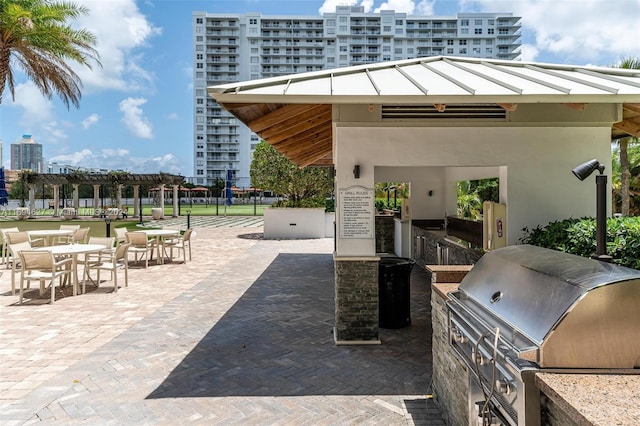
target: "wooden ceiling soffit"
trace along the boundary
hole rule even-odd
[[[628,135],[640,138],[640,120],[633,120],[629,119],[613,124],[613,128],[620,130]]]
[[[330,144],[325,146],[321,146],[313,150],[306,151],[302,154],[291,159],[295,164],[302,168],[312,164],[318,160],[323,158],[331,152],[332,148]]]
[[[301,133],[309,129],[317,126],[326,124],[331,122],[332,118],[332,114],[331,110],[328,110],[323,113],[315,115],[305,120],[300,120],[298,116],[268,128],[260,132],[256,133],[264,139],[279,140],[285,139],[292,136],[292,135]]]
[[[311,143],[300,144],[294,145],[284,149],[276,148],[276,149],[288,158],[293,158],[308,152],[314,152],[320,150],[332,149],[332,145],[330,140],[326,139],[322,139]]]
[[[613,124],[612,139],[617,139],[625,137],[627,135],[635,137],[640,137],[640,104],[636,103],[625,103],[623,106],[623,121]]]
[[[312,130],[299,134],[293,136],[287,139],[285,139],[276,143],[268,142],[278,150],[285,151],[291,147],[296,146],[311,144],[324,140],[331,140],[331,128],[327,126],[319,129]]]
[[[298,122],[305,121],[322,113],[327,110],[331,111],[331,105],[305,104],[294,104],[290,105],[286,105],[249,122],[248,127],[257,133],[277,125],[285,123],[289,123],[293,120]]]

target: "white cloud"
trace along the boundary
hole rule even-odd
[[[178,114],[175,112],[173,112],[167,115],[167,119],[174,120],[178,120]]]
[[[84,129],[87,129],[97,123],[100,119],[101,118],[99,114],[95,113],[93,113],[86,118],[82,121],[82,125]]]
[[[137,137],[145,139],[153,139],[153,133],[151,124],[148,119],[144,116],[144,113],[140,106],[146,103],[148,99],[142,98],[134,98],[130,97],[120,102],[119,109],[123,114],[122,121],[130,132]]]
[[[123,170],[135,173],[151,173],[164,172],[178,174],[184,166],[180,165],[174,154],[165,154],[160,156],[146,157],[132,157],[131,153],[128,149],[120,148],[104,149],[94,151],[87,149],[72,153],[54,156],[50,160],[57,163],[73,165],[92,168],[99,168],[113,170]]]
[[[26,128],[36,128],[44,121],[52,120],[54,116],[54,106],[52,101],[44,97],[36,86],[30,81],[20,84],[15,87],[15,101],[13,101],[7,92],[5,92],[3,102],[7,101],[8,105],[12,105],[21,108],[22,114],[20,121],[20,125]]]
[[[143,66],[144,57],[138,49],[147,46],[149,39],[161,33],[163,29],[153,26],[139,10],[134,0],[105,1],[85,0],[77,0],[76,3],[89,8],[89,14],[78,18],[76,25],[89,30],[97,37],[96,47],[100,55],[102,67],[95,65],[92,70],[78,66],[73,66],[88,92],[103,89],[132,90],[138,90],[151,87],[155,75]]]
[[[589,61],[601,62],[597,65],[609,66],[617,62],[619,58],[629,56],[640,57],[640,0],[634,0],[521,0],[517,1],[503,0],[466,0],[459,2],[461,7],[469,11],[478,10],[496,12],[513,12],[515,16],[522,16],[523,33],[530,32],[533,40],[527,42],[534,44],[540,54],[547,53],[558,57],[560,62],[583,63]],[[537,52],[528,46],[525,54],[529,56]],[[537,59],[528,56],[527,60]]]

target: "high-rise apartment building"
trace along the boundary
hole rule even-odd
[[[17,170],[28,169],[34,172],[43,173],[44,168],[43,153],[43,145],[35,142],[32,136],[33,135],[25,134],[20,142],[11,144],[11,170]]]
[[[321,16],[264,16],[258,13],[236,14],[211,14],[204,12],[193,12],[194,40],[194,183],[200,185],[212,185],[219,179],[224,180],[230,169],[236,186],[250,186],[249,169],[252,152],[261,139],[205,94],[207,86],[247,80],[370,63],[442,55],[516,60],[520,53],[520,18],[508,13],[460,13],[455,16],[409,16],[388,9],[377,13],[365,13],[363,6],[337,6],[335,13],[326,13]]]

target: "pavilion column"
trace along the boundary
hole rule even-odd
[[[99,217],[100,213],[100,185],[98,184],[94,184],[93,187],[93,206],[94,212],[93,217]]]
[[[29,218],[34,218],[35,208],[35,184],[28,184],[29,198]]]
[[[123,185],[122,184],[118,184],[116,190],[116,207],[118,208],[118,212],[122,210],[122,189]]]
[[[159,187],[159,191],[160,191],[159,195],[160,203],[160,207],[162,210],[161,218],[164,218],[164,211],[165,195],[164,197],[165,184],[160,184]]]
[[[178,215],[178,210],[179,196],[178,192],[179,186],[177,185],[173,185],[173,212],[172,217],[177,217]]]
[[[60,185],[58,184],[53,184],[53,188],[54,206],[54,212],[53,217],[59,217],[59,210],[60,196],[59,198]]]
[[[139,191],[140,185],[134,185],[133,188],[133,201],[134,211],[133,216],[135,217],[140,215],[141,213],[139,209],[139,198],[140,196]]]
[[[73,206],[76,210],[76,215],[78,214],[79,208],[79,184],[72,184],[73,188]]]

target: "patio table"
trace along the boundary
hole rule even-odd
[[[156,247],[158,247],[158,264],[163,264],[164,262],[165,246],[164,242],[166,237],[174,237],[180,235],[180,231],[176,229],[152,229],[148,230],[139,230],[132,232],[143,233],[149,238],[154,238],[156,242]],[[162,252],[159,251],[162,250]]]
[[[50,251],[55,256],[69,256],[72,260],[72,266],[73,272],[72,276],[73,284],[73,296],[77,295],[78,283],[78,271],[77,258],[79,254],[96,253],[107,249],[106,245],[96,244],[66,244],[62,245],[58,245],[35,248],[34,250]],[[85,285],[83,280],[82,294],[84,294],[86,289]]]
[[[34,230],[26,231],[30,238],[33,237],[39,237],[43,238],[44,246],[51,246],[51,238],[55,237],[68,236],[72,236],[76,230],[65,230],[55,229],[53,230]]]

